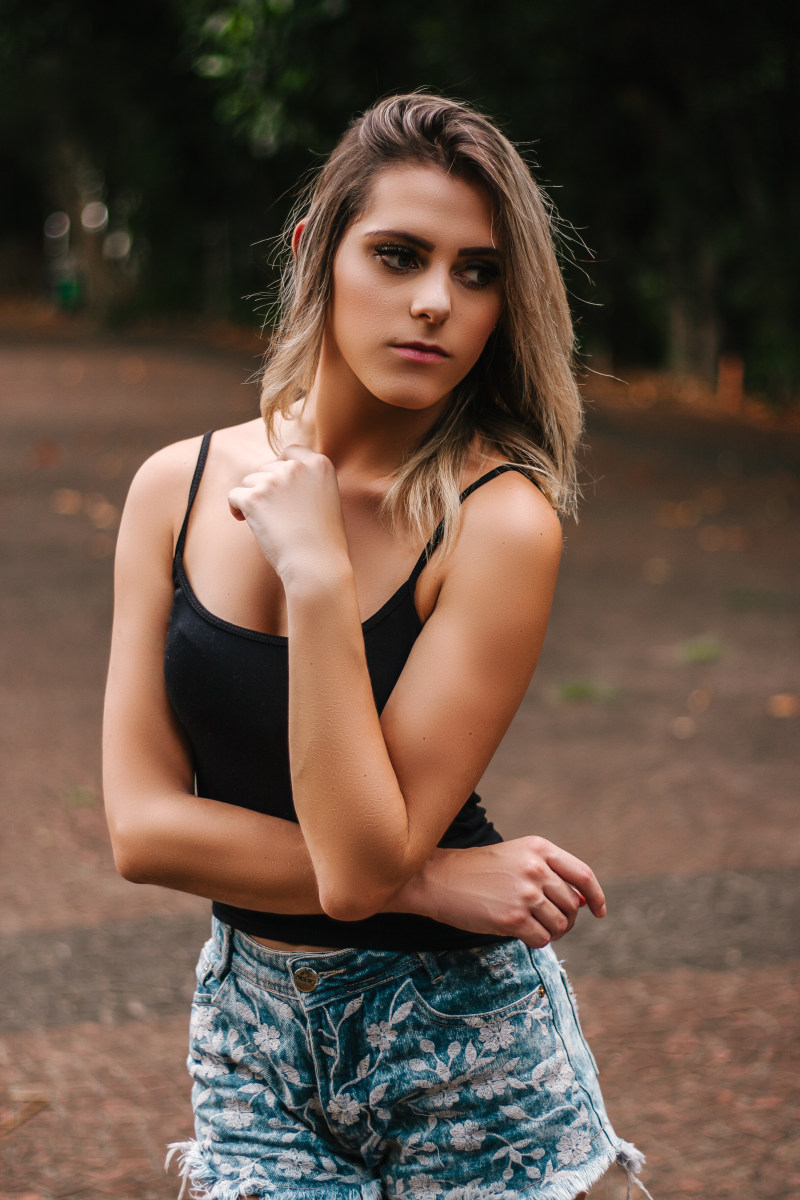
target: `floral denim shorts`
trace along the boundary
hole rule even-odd
[[[580,1030],[571,991],[552,949],[531,950],[518,940],[472,949],[422,954],[348,949],[319,953],[275,952],[215,920],[212,936],[200,955],[191,1024],[189,1069],[192,1076],[196,1139],[171,1146],[193,1195],[214,1200],[271,1197],[295,1200],[510,1200],[524,1194],[535,1200],[570,1200],[597,1180],[615,1159],[634,1180],[643,1156],[615,1135],[605,1111],[593,1059]]]

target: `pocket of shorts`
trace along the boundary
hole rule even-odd
[[[422,967],[409,982],[415,1006],[426,1019],[445,1025],[457,1025],[469,1020],[492,1021],[528,1008],[533,1000],[539,1002],[546,994],[540,975],[529,957],[509,950],[504,959],[502,952],[496,952],[494,959],[467,951],[452,952],[452,961],[446,967],[441,980],[433,982]],[[441,955],[440,961],[449,956]]]
[[[230,977],[230,971],[221,981],[215,973],[215,967],[218,961],[214,951],[204,947],[196,968],[196,984],[192,1002],[195,1005],[218,1004],[222,990]]]

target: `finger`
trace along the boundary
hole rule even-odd
[[[602,889],[593,871],[583,862],[567,852],[552,844],[544,854],[545,861],[558,876],[572,886],[584,899],[595,917],[606,916],[606,904]]]
[[[245,501],[248,489],[241,487],[232,489],[228,496],[228,502],[231,515],[236,519],[240,521],[246,520],[245,514],[242,506]]]
[[[532,915],[530,920],[516,936],[528,946],[533,949],[538,949],[546,947],[552,940],[549,931]]]
[[[284,460],[292,460],[312,464],[322,461],[330,462],[326,456],[312,450],[299,444],[290,444],[283,448],[280,458]]]
[[[552,940],[557,940],[569,933],[574,925],[578,910],[576,901],[569,902],[562,899],[554,902],[546,893],[541,899],[531,906],[531,911],[536,920],[548,931]]]
[[[543,880],[542,891],[544,895],[570,922],[570,927],[573,925],[581,906],[579,896],[576,890],[554,873],[550,879]]]

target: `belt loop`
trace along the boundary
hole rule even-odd
[[[432,952],[422,952],[418,951],[417,954],[426,970],[431,982],[435,984],[441,982],[444,976],[437,958],[436,954]]]
[[[220,923],[219,928],[222,932],[222,943],[219,950],[221,960],[213,966],[213,972],[216,978],[221,982],[225,979],[230,970],[233,950],[233,928],[229,925]]]

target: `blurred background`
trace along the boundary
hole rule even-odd
[[[716,384],[723,359],[723,389],[732,390],[743,368],[745,388],[787,405],[800,380],[797,213],[800,208],[798,15],[791,4],[679,0],[660,16],[630,0],[583,0],[577,3],[461,0],[377,4],[368,0],[148,0],[122,7],[91,0],[3,0],[0,42],[0,280],[4,297],[49,297],[58,307],[119,326],[147,314],[194,313],[254,324],[254,296],[269,289],[268,245],[286,217],[295,183],[333,144],[352,116],[385,93],[428,85],[483,106],[525,149],[568,224],[566,250],[578,261],[569,271],[582,348],[590,364],[662,367]]]
[[[533,685],[481,788],[491,815],[507,838],[536,831],[589,860],[607,888],[609,919],[583,919],[559,948],[574,979],[615,1127],[648,1154],[647,1184],[655,1198],[787,1200],[800,1194],[797,883],[800,686],[798,631],[800,516],[800,235],[800,19],[792,5],[677,1],[663,11],[624,0],[451,0],[369,3],[365,0],[142,0],[130,7],[91,0],[0,0],[0,1061],[0,1200],[167,1200],[177,1187],[162,1171],[164,1143],[189,1136],[191,1119],[183,1060],[193,963],[208,924],[208,906],[195,898],[125,883],[114,872],[101,807],[99,738],[116,527],[132,473],[159,445],[254,416],[277,238],[301,178],[332,147],[349,118],[389,91],[431,86],[484,107],[522,147],[561,214],[564,263],[577,327],[588,412],[581,523],[570,525],[550,632]],[[624,1184],[609,1178],[592,1195],[609,1200]]]

